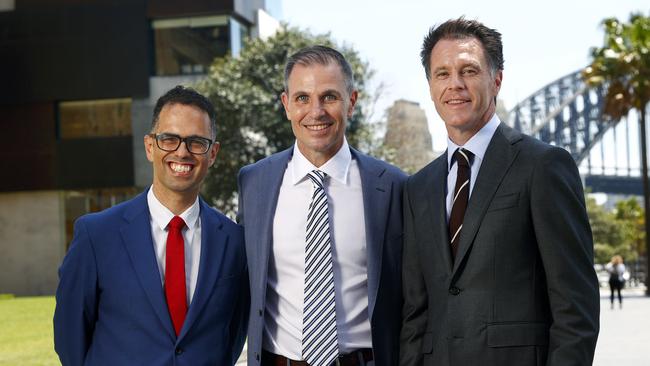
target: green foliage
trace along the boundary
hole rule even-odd
[[[368,152],[376,147],[372,127],[366,120],[373,97],[366,89],[372,73],[367,64],[361,60],[357,52],[348,46],[338,47],[328,34],[318,35],[286,26],[267,40],[249,39],[238,57],[227,56],[212,63],[208,77],[197,85],[197,89],[209,97],[214,104],[217,112],[217,139],[222,145],[215,165],[210,169],[202,194],[214,205],[224,212],[233,214],[236,204],[236,177],[240,168],[291,146],[294,140],[290,123],[287,119],[280,98],[284,85],[284,66],[289,56],[304,47],[319,44],[335,48],[343,54],[351,65],[359,95],[353,118],[348,121],[347,136],[349,144]]]
[[[632,14],[628,23],[623,23],[615,18],[605,19],[602,23],[605,29],[605,38],[603,47],[592,49],[593,62],[583,72],[583,77],[589,85],[608,85],[603,113],[617,121],[626,116],[631,109],[635,109],[643,113],[645,107],[650,100],[650,18],[639,14]]]
[[[608,263],[613,255],[617,254],[622,255],[625,261],[631,261],[636,260],[641,253],[643,253],[642,249],[645,238],[644,233],[644,212],[635,198],[617,202],[615,210],[607,211],[601,206],[597,204],[593,198],[587,198],[587,211],[592,229],[594,244],[595,263]]]

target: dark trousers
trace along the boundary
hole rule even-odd
[[[615,290],[618,294],[619,305],[620,304],[622,304],[622,298],[621,291],[623,287],[623,282],[614,279],[610,279],[609,283],[610,289],[610,301],[613,307],[615,296]]]

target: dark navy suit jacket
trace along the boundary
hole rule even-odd
[[[357,160],[361,178],[367,240],[368,301],[375,366],[393,366],[397,364],[402,300],[401,277],[402,231],[402,188],[407,176],[395,167],[351,149],[352,158]],[[251,287],[251,310],[248,334],[248,365],[260,365],[269,258],[273,235],[273,221],[282,179],[294,148],[290,148],[241,169],[239,177],[239,223],[244,225]]]
[[[244,344],[249,301],[248,280],[242,229],[200,199],[201,237],[201,255],[196,289],[180,334],[176,336],[168,311],[151,235],[149,211],[145,192],[133,199],[101,212],[82,216],[75,224],[74,239],[59,271],[60,281],[56,296],[57,303],[54,318],[54,346],[63,365],[192,365],[234,365]]]

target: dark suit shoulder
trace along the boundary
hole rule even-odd
[[[447,154],[442,154],[417,172],[409,177],[407,184],[409,185],[416,184],[414,185],[423,184],[437,174],[446,174],[447,170]]]
[[[211,216],[218,221],[221,226],[222,224],[222,229],[226,231],[231,231],[243,235],[243,228],[217,209],[207,204],[205,201],[201,200],[202,209],[206,210],[206,214]]]

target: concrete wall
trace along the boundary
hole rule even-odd
[[[55,293],[58,282],[57,270],[65,254],[64,212],[62,199],[60,191],[33,191],[31,192],[20,192],[0,193],[0,293],[10,293],[18,296],[37,295],[51,295]]]

